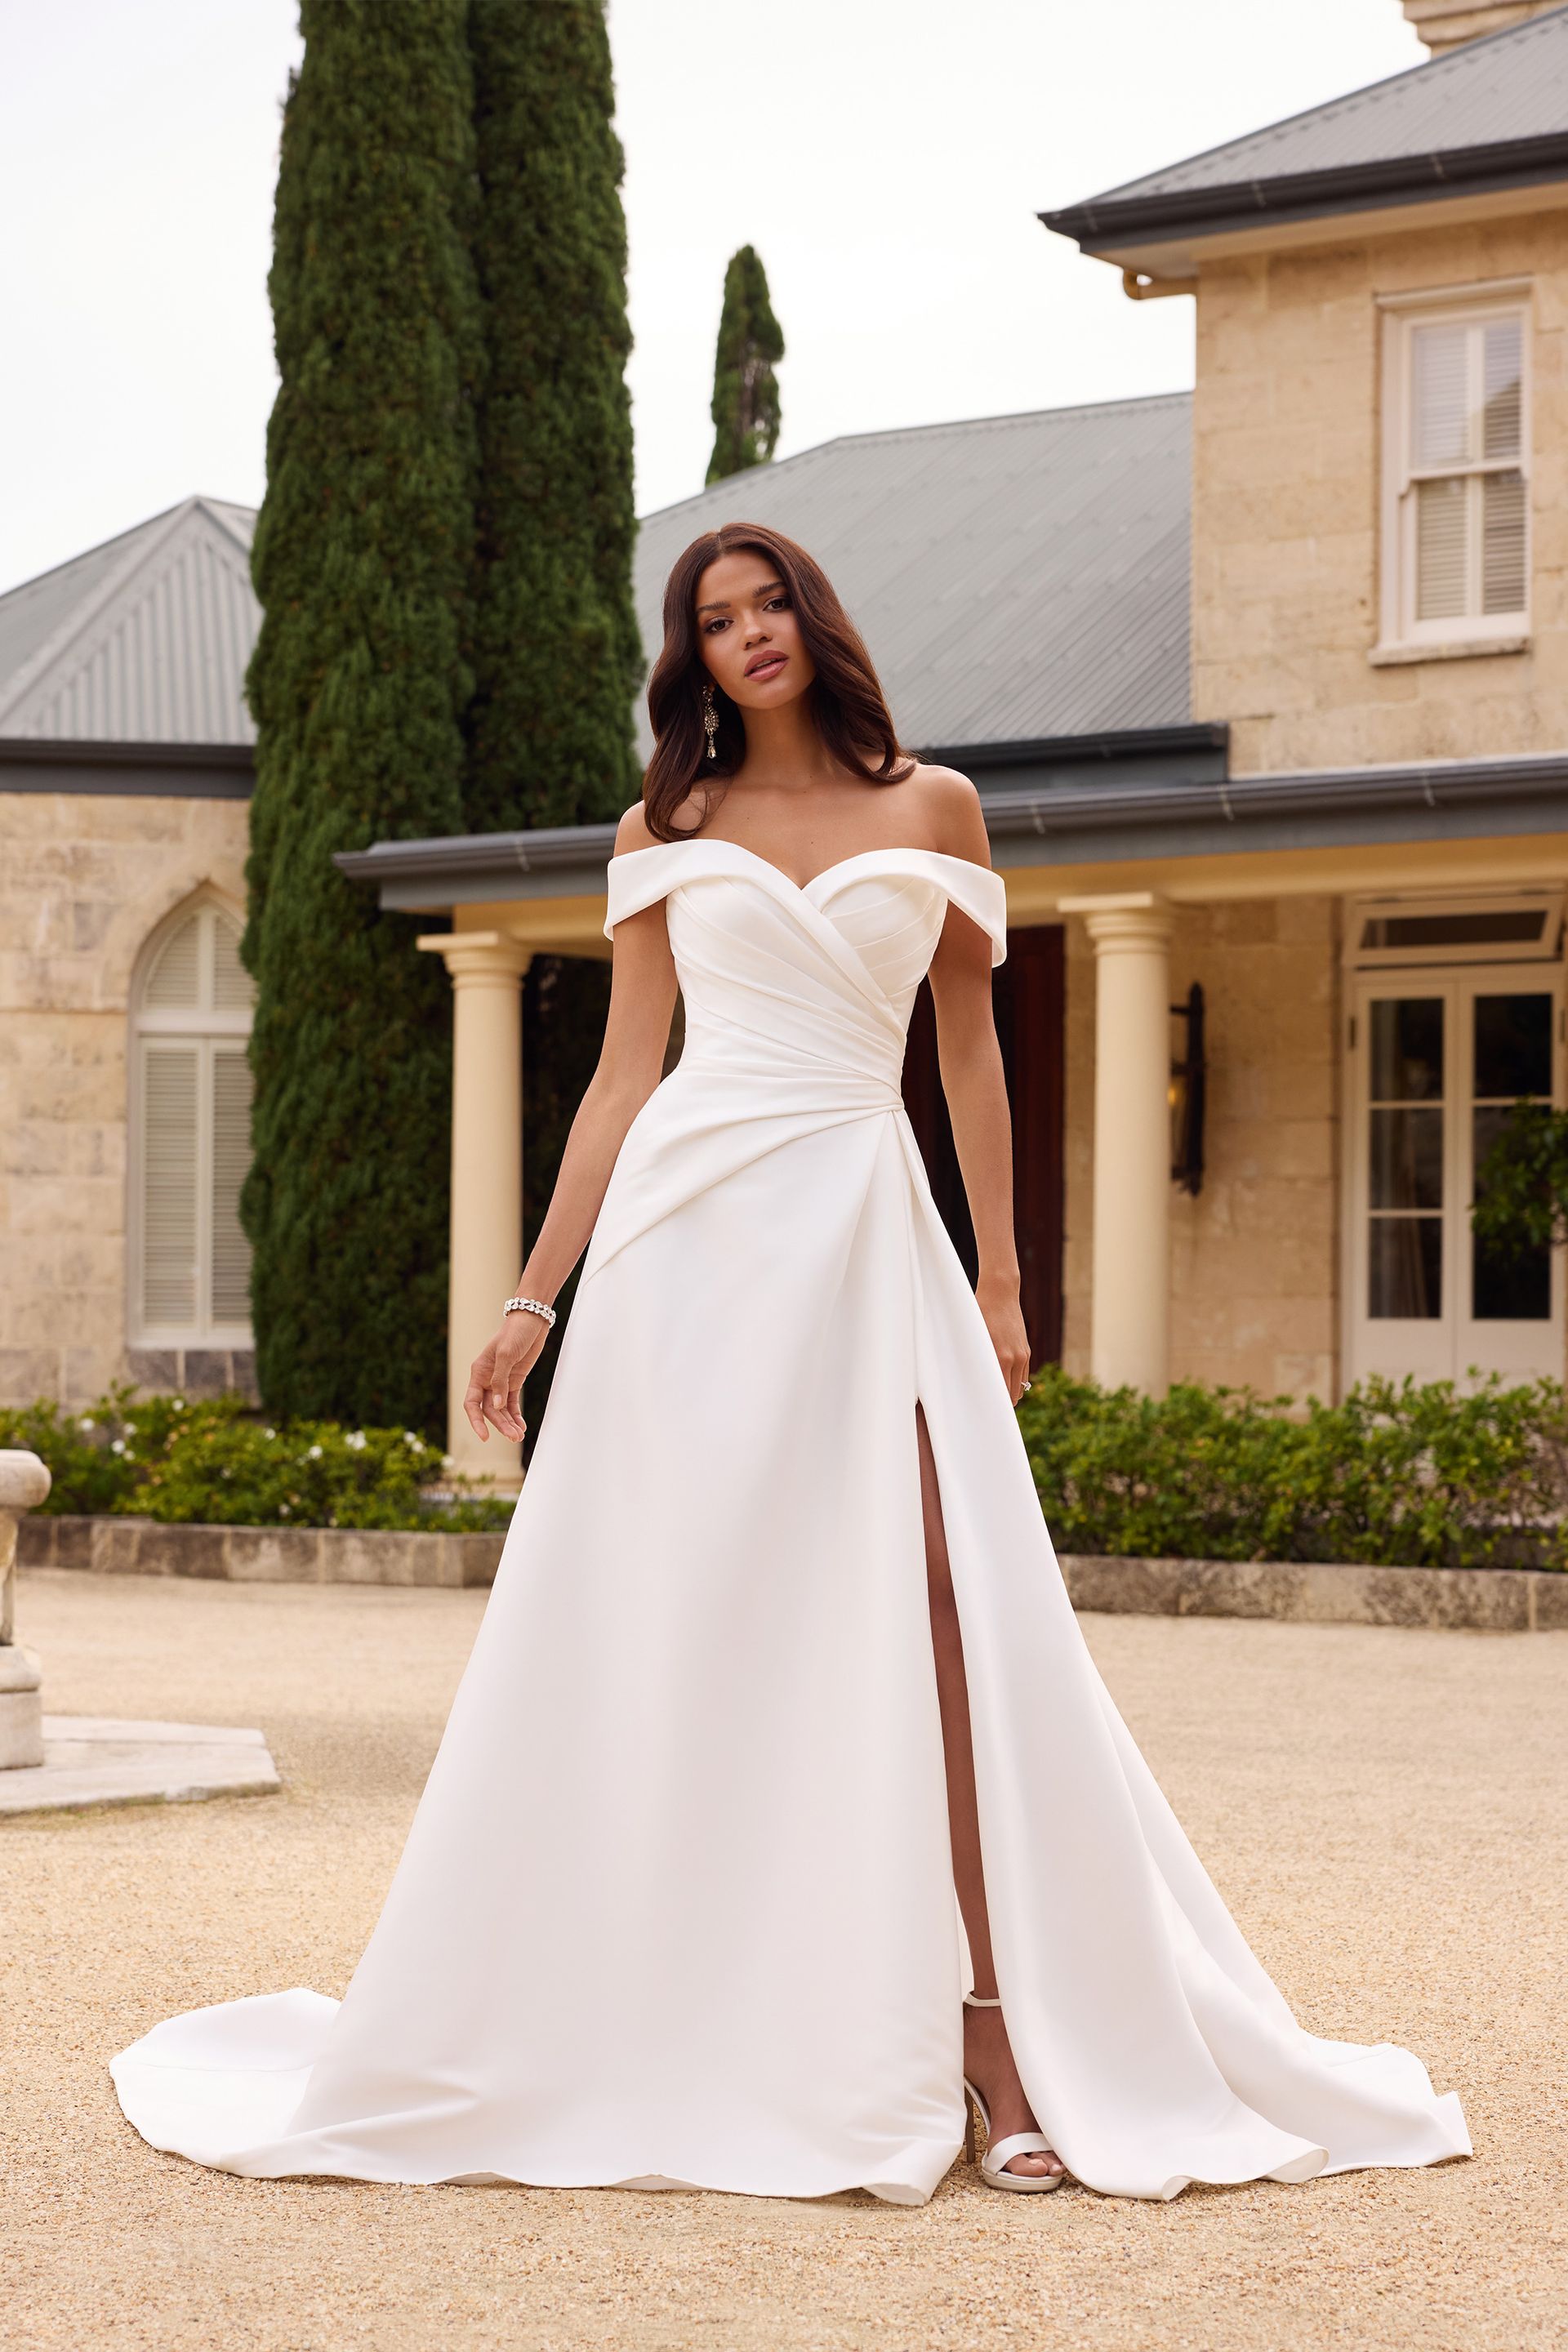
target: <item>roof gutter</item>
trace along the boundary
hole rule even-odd
[[[1038,765],[1081,765],[1087,762],[1113,763],[1154,756],[1188,758],[1226,754],[1229,732],[1226,722],[1167,724],[1140,729],[923,748],[921,756],[927,762],[950,766],[966,773]]]
[[[252,746],[228,743],[211,744],[0,737],[0,792],[91,795],[249,799],[254,786],[255,754]]]
[[[1230,184],[1128,197],[1109,194],[1037,215],[1046,226],[1094,254],[1135,238],[1145,244],[1217,234],[1271,221],[1282,223],[1343,211],[1377,208],[1412,201],[1535,184],[1568,178],[1568,131],[1356,163],[1313,172],[1252,177]]]
[[[1568,831],[1568,752],[1542,756],[1194,781],[1074,782],[1027,788],[982,782],[979,795],[998,866],[1268,850],[1376,839],[1462,836],[1470,832]],[[348,879],[377,887],[383,908],[428,913],[467,903],[601,894],[616,835],[613,824],[417,841],[390,841],[333,858]]]
[[[993,841],[1063,838],[1088,830],[1180,829],[1217,822],[1237,832],[1236,848],[1252,845],[1241,837],[1250,821],[1268,818],[1331,819],[1348,814],[1485,812],[1501,803],[1555,803],[1560,824],[1568,824],[1568,752],[1549,756],[1258,776],[1150,789],[1122,787],[982,793],[987,825]]]

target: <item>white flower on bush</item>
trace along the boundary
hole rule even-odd
[[[122,1456],[126,1452],[126,1446],[122,1438],[112,1441],[110,1449],[112,1454]]]
[[[425,1451],[423,1441],[412,1431],[405,1431],[404,1434],[405,1442],[408,1446],[416,1451]]]
[[[91,1416],[81,1416],[79,1422],[79,1428],[85,1431],[92,1431],[97,1424]]]
[[[347,1434],[344,1441],[347,1446],[354,1450],[363,1450],[367,1443],[366,1433],[362,1430],[358,1430]]]
[[[320,1444],[310,1445],[308,1451],[307,1458],[312,1460],[321,1458],[323,1450]]]
[[[174,1410],[180,1412],[185,1411],[185,1401],[181,1397],[177,1397],[173,1400]]]
[[[277,1435],[276,1428],[268,1427],[264,1432],[265,1438],[269,1441],[274,1440]]]
[[[123,1425],[125,1434],[129,1437],[137,1434],[137,1424],[128,1421]]]
[[[280,1516],[289,1516],[290,1507],[287,1502],[279,1503],[279,1508]]]

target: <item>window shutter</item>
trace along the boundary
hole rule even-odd
[[[1483,331],[1481,457],[1492,461],[1521,456],[1522,416],[1522,320],[1517,315],[1489,323]]]
[[[200,1002],[200,966],[201,915],[199,910],[171,935],[148,979],[142,1001],[146,1007],[156,1010],[196,1008]]]
[[[1523,614],[1528,602],[1528,487],[1522,461],[1524,316],[1517,311],[1447,320],[1412,328],[1410,341],[1409,491],[1414,506],[1413,615],[1417,624]]]
[[[1416,328],[1413,340],[1413,464],[1419,470],[1466,463],[1469,457],[1468,329],[1460,324]]]
[[[1462,476],[1416,483],[1416,618],[1422,621],[1462,616],[1467,610],[1467,547],[1468,483]]]
[[[1526,600],[1526,502],[1524,480],[1519,472],[1511,471],[1482,476],[1482,611],[1488,614],[1522,612]]]
[[[212,1097],[211,1218],[212,1251],[210,1316],[214,1326],[245,1325],[249,1314],[250,1247],[239,1220],[239,1195],[251,1158],[251,1075],[244,1045],[216,1045],[211,1059]]]
[[[142,1281],[143,1318],[149,1326],[192,1327],[197,1317],[199,1098],[201,1048],[195,1042],[143,1041],[142,1102]]]

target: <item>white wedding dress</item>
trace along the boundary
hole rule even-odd
[[[859,2187],[904,2204],[929,2199],[960,2150],[963,1942],[954,1898],[922,1538],[915,1408],[923,1402],[941,1486],[971,1698],[984,1861],[997,1976],[1014,2052],[1040,2125],[1078,2179],[1106,2193],[1166,2200],[1186,2186],[1437,2162],[1470,2151],[1461,2108],[1407,2052],[1306,2034],[1242,1938],[1125,1729],[1087,1653],[1059,1577],[1003,1380],[976,1304],[934,1208],[899,1090],[906,1021],[951,905],[1005,946],[1003,883],[974,865],[921,850],[869,851],[799,887],[751,851],[702,837],[614,859],[606,928],[662,898],[687,1012],[685,1053],[628,1132],[597,1223],[536,1451],[484,1619],[379,1924],[341,2004],[310,1990],[266,1993],[163,2021],[112,2063],[123,2112],[152,2145],[243,2176],[672,2187],[807,2197]]]

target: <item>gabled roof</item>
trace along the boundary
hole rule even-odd
[[[643,520],[637,551],[637,606],[646,650],[658,650],[664,580],[688,541],[723,520],[768,523],[799,541],[822,562],[867,640],[903,740],[917,749],[952,748],[1181,725],[1188,719],[1190,398],[1174,394],[846,437],[740,475]]]
[[[664,578],[682,546],[720,520],[768,521],[805,543],[825,565],[867,637],[905,740],[922,750],[1002,746],[1184,726],[1188,714],[1190,399],[1175,394],[846,437],[724,482],[642,522],[637,555],[637,603],[646,648],[658,647]],[[251,511],[199,497],[0,597],[0,740],[248,746],[255,740],[242,683],[261,614],[247,576]]]
[[[255,516],[246,508],[197,496],[0,597],[0,737],[89,741],[250,744],[255,732],[243,697],[244,676],[261,616],[250,583],[248,553]]]
[[[1047,226],[1093,251],[1237,227],[1264,216],[1298,217],[1568,177],[1568,6],[1475,40],[1393,77],[1070,206],[1040,215]]]

